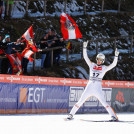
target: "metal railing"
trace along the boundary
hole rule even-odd
[[[131,38],[130,39],[131,43],[130,48],[130,53],[132,54],[133,53],[133,49],[131,48],[133,48],[134,40],[134,35],[130,35],[128,36],[124,36],[116,37],[108,38],[104,38],[93,40],[89,40],[89,43],[96,42],[96,55],[98,52],[98,42],[105,41],[114,41],[114,49],[118,47],[117,45],[117,41],[121,39]]]
[[[113,49],[117,48],[115,47],[119,48],[118,47],[117,41],[123,39],[128,39],[129,37],[130,46],[128,46],[128,49],[130,49],[130,53],[129,54],[130,56],[134,54],[134,48],[133,50],[134,44],[134,35],[131,35],[127,36],[116,37],[110,38],[104,38],[93,40],[89,40],[89,44],[93,43],[93,41],[96,45],[95,47],[96,53],[97,55],[99,47],[98,43],[104,41],[108,43],[112,42],[110,41],[114,42],[113,45],[114,43]],[[42,49],[41,53],[42,52],[46,52],[50,51],[51,55],[51,67],[53,67],[53,62],[54,50],[61,49],[64,47],[54,47],[52,48]],[[82,54],[83,50],[82,52],[83,46],[83,42],[74,42],[72,43],[75,49],[76,46],[78,51],[78,48],[81,55],[81,59],[83,59],[83,52]],[[69,62],[70,61],[69,57],[70,53],[70,50],[66,49],[66,62]],[[35,70],[35,68],[36,60],[35,60],[37,57],[36,52],[34,55],[33,70]],[[6,56],[0,56],[0,59],[6,58]],[[72,53],[75,54],[75,53],[76,52]],[[79,46],[80,48],[77,47]]]

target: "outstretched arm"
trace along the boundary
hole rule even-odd
[[[106,72],[110,70],[116,66],[117,64],[119,52],[117,49],[117,47],[115,51],[115,56],[113,62],[113,63],[106,67]]]
[[[92,62],[90,60],[88,57],[87,52],[87,48],[88,40],[87,42],[83,42],[83,56],[85,60],[89,67],[90,67]]]

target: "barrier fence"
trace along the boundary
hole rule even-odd
[[[21,76],[9,75],[0,75],[0,114],[13,114],[36,113],[68,113],[74,104],[77,102],[81,95],[88,81],[83,79],[69,79],[65,78],[43,77]],[[134,82],[124,81],[102,81],[102,85],[105,98],[108,103],[113,107],[116,112],[134,112]],[[90,97],[79,110],[78,113],[91,113],[106,112],[105,109],[98,101],[95,97]]]

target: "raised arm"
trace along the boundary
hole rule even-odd
[[[115,56],[113,62],[113,63],[106,67],[106,72],[110,70],[116,66],[117,64],[119,52],[117,49],[117,47],[115,51]]]
[[[87,42],[83,42],[83,56],[85,60],[89,67],[90,67],[92,62],[90,60],[88,57],[87,52],[87,48],[88,40]]]

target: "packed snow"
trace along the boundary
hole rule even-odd
[[[67,114],[44,114],[26,115],[28,114],[22,115],[1,115],[0,118],[0,127],[1,125],[0,133],[3,134],[51,134],[87,134],[85,133],[94,134],[131,134],[133,133],[134,123],[134,113],[123,113],[117,114],[120,120],[125,122],[92,122],[93,121],[99,121],[106,120],[108,121],[110,118],[108,114],[107,113],[105,114],[77,114],[74,116],[74,120],[68,121],[63,120],[67,117]]]

